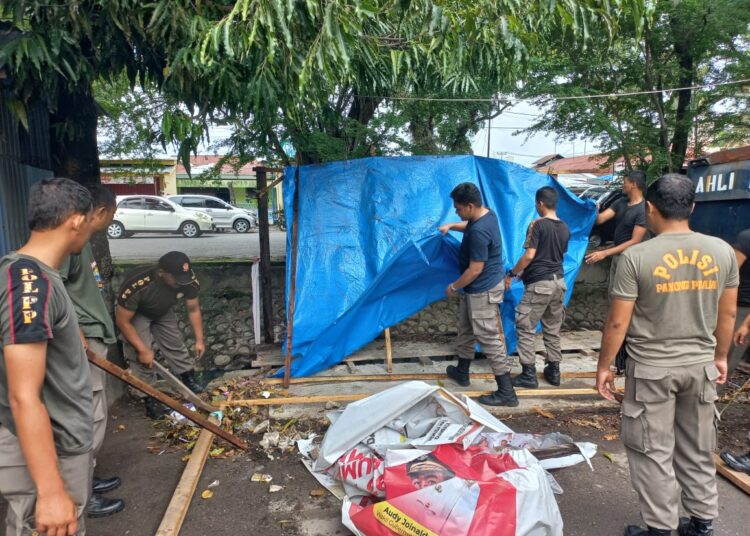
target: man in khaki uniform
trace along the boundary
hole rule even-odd
[[[515,387],[538,388],[535,363],[535,343],[536,327],[541,319],[543,337],[546,353],[545,379],[552,385],[560,386],[560,363],[562,359],[560,332],[564,318],[564,299],[567,289],[564,278],[563,261],[570,237],[569,227],[555,214],[559,195],[553,187],[543,187],[536,192],[536,210],[541,217],[530,224],[527,231],[524,254],[506,276],[505,287],[509,289],[513,279],[521,277],[526,288],[523,297],[516,309],[516,327],[519,357],[523,372],[512,380]]]
[[[610,367],[620,346],[625,338],[628,356],[621,433],[628,457],[633,487],[639,495],[642,517],[648,527],[627,526],[626,536],[668,535],[676,528],[681,536],[712,536],[713,520],[718,514],[718,500],[713,451],[716,445],[715,414],[716,384],[726,381],[728,351],[734,325],[739,278],[736,259],[732,248],[720,239],[692,232],[687,224],[695,200],[693,183],[683,175],[671,174],[662,177],[648,188],[646,207],[649,229],[659,236],[628,249],[621,255],[612,289],[612,300],[603,336],[597,374],[597,388],[604,398],[613,399],[614,377]],[[678,519],[680,500],[690,518]]]
[[[67,179],[49,179],[33,185],[29,197],[28,221],[31,233],[29,240],[22,248],[0,259],[0,445],[0,493],[8,503],[5,536],[29,536],[40,533],[60,536],[85,535],[84,513],[91,487],[92,450],[92,392],[88,362],[84,352],[74,308],[57,270],[67,256],[81,251],[90,237],[91,195],[80,185]]]
[[[80,254],[70,256],[60,268],[60,275],[76,310],[84,348],[91,350],[106,359],[109,345],[116,342],[114,323],[102,295],[104,285],[90,243],[87,243]],[[106,372],[90,363],[90,369],[94,410],[93,449],[94,467],[106,433],[108,405],[106,394]],[[108,478],[93,478],[92,494],[87,507],[87,516],[92,517],[105,517],[121,511],[124,507],[124,501],[105,497],[101,495],[116,488],[121,484],[120,478],[115,476]],[[104,186],[96,185],[89,188],[92,197],[93,207],[91,222],[92,233],[103,231],[111,224],[116,208],[116,200],[114,194]]]
[[[444,235],[451,230],[462,232],[464,236],[461,245],[459,259],[461,276],[447,287],[446,294],[449,298],[460,295],[458,335],[457,340],[458,366],[447,366],[447,375],[463,387],[470,384],[469,371],[477,341],[490,361],[498,388],[496,392],[479,398],[479,403],[496,406],[518,406],[510,375],[511,364],[501,334],[500,306],[504,294],[502,244],[498,219],[493,211],[483,205],[480,190],[472,183],[462,183],[455,187],[451,194],[456,212],[462,221],[443,225],[439,229]]]

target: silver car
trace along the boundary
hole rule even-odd
[[[232,229],[239,233],[246,233],[258,226],[257,219],[257,214],[250,210],[235,207],[216,197],[201,195],[182,194],[169,196],[166,198],[188,210],[205,213],[211,216],[215,225],[218,230],[227,230]]]

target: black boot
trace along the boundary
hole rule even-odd
[[[469,373],[471,361],[468,359],[458,358],[458,366],[449,365],[446,370],[446,374],[453,380],[461,386],[465,387],[470,385],[470,378]]]
[[[498,389],[497,391],[490,394],[481,396],[478,400],[481,404],[493,406],[503,406],[516,407],[519,403],[514,390],[510,373],[499,376],[495,376]]]
[[[535,365],[522,365],[522,373],[513,378],[512,382],[515,387],[534,388],[538,388],[538,381],[536,375],[536,369]]]
[[[713,520],[705,520],[694,517],[687,518],[685,517],[680,517],[678,531],[679,536],[713,536]]]
[[[547,362],[543,372],[544,376],[548,383],[555,386],[559,386],[561,381],[560,371],[559,366],[559,362]]]
[[[121,485],[121,479],[116,476],[104,479],[95,477],[93,478],[92,493],[95,494],[99,494],[106,493],[115,489]]]
[[[167,407],[151,397],[146,397],[144,401],[146,416],[151,419],[156,420],[160,419],[166,416],[170,411]]]
[[[89,500],[86,509],[87,517],[94,518],[106,517],[117,513],[123,510],[125,506],[124,500],[118,499],[110,499],[98,494],[93,494]]]
[[[727,466],[733,470],[750,474],[750,452],[743,455],[735,455],[727,451],[720,453],[720,456]]]
[[[180,374],[180,378],[183,384],[190,389],[193,393],[201,393],[205,391],[205,388],[196,381],[194,370],[191,370]]]
[[[671,530],[655,529],[657,528],[649,527],[645,529],[635,525],[627,525],[625,532],[625,536],[671,536],[672,532]]]

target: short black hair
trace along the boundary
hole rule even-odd
[[[537,190],[535,198],[536,202],[540,203],[547,208],[553,210],[557,209],[558,197],[559,199],[558,193],[553,187],[549,186],[545,186]]]
[[[450,195],[454,202],[463,205],[473,204],[477,207],[481,207],[483,206],[481,193],[477,187],[477,186],[472,183],[465,182],[456,186],[452,191]]]
[[[115,209],[117,204],[116,197],[112,191],[108,188],[99,184],[92,184],[87,186],[92,198],[93,209],[103,208],[110,209]]]
[[[40,231],[54,229],[60,226],[71,216],[76,214],[87,215],[92,209],[92,197],[88,190],[77,182],[64,178],[43,179],[30,188],[27,219],[30,231]]]
[[[670,173],[662,176],[648,187],[646,195],[646,200],[652,204],[663,217],[669,220],[686,220],[690,217],[695,199],[695,187],[692,181],[684,175],[675,173]]]
[[[643,171],[639,170],[631,170],[625,173],[625,178],[635,185],[642,193],[645,193],[647,186],[647,182],[646,175]]]

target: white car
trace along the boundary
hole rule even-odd
[[[257,215],[251,211],[233,206],[216,197],[201,195],[182,194],[168,196],[168,199],[188,210],[207,213],[213,218],[216,228],[220,230],[226,230],[233,229],[239,233],[244,233],[249,231],[257,226]]]
[[[190,238],[198,237],[204,232],[213,230],[215,226],[211,217],[205,213],[190,211],[171,201],[157,196],[137,195],[117,196],[117,208],[113,221],[107,229],[108,236],[113,239],[126,238],[135,233],[178,233]]]

